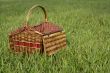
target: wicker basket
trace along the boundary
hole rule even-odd
[[[24,26],[10,33],[9,38],[10,45],[11,49],[15,52],[27,52],[32,53],[36,51],[38,51],[44,53],[48,55],[51,55],[58,51],[66,46],[66,37],[65,33],[62,28],[61,28],[50,22],[48,22],[47,18],[47,14],[45,8],[41,6],[37,5],[34,5],[28,12],[27,16],[26,17],[26,21]],[[37,8],[37,7],[41,8],[43,10],[45,17],[45,21],[39,24],[40,25],[33,26],[29,26],[29,19],[33,9]]]

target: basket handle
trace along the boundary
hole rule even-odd
[[[33,10],[38,7],[42,9],[44,13],[45,18],[45,22],[47,22],[47,13],[44,7],[39,5],[35,5],[31,7],[28,12],[26,18],[26,26],[28,24],[30,16],[31,15]]]

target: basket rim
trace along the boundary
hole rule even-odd
[[[63,31],[63,29],[57,25],[56,25],[51,22],[43,22],[37,25],[31,26],[26,26],[20,27],[10,33],[9,35],[12,36],[19,34],[23,32],[30,31],[32,31],[40,35],[47,35],[57,32]],[[58,28],[58,30],[51,32],[51,31],[48,33],[43,33],[36,30],[35,28],[41,26],[46,25],[44,24],[52,25],[50,26]]]

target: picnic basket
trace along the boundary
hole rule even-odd
[[[44,7],[43,7],[39,5],[36,5],[32,6],[32,8],[30,8],[27,14],[26,19],[25,25],[22,25],[24,26],[17,29],[18,30],[13,31],[9,34],[9,38],[10,48],[15,52],[21,52],[32,53],[36,51],[42,53],[49,55],[51,55],[55,53],[65,47],[66,47],[66,37],[65,33],[62,28],[56,25],[51,22],[50,23],[47,19],[47,13]],[[36,8],[41,8],[43,10],[45,21],[37,25],[37,24],[34,26],[29,26],[29,20],[30,16],[32,13],[32,11]]]

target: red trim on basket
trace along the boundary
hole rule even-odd
[[[36,42],[37,43],[29,42],[24,42],[18,41],[14,41],[14,45],[19,46],[23,46],[36,48],[40,48],[40,43]]]

